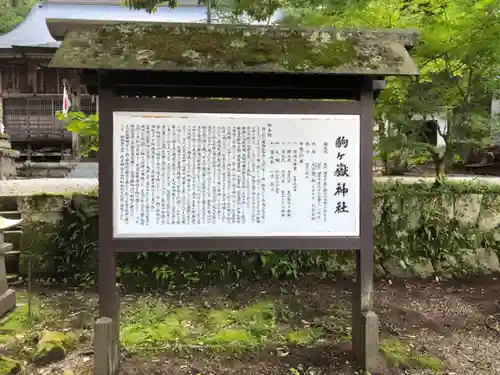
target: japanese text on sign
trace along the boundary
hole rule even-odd
[[[114,203],[113,221],[115,237],[232,237],[271,236],[359,236],[359,206],[360,124],[358,115],[281,115],[115,112],[113,148]]]

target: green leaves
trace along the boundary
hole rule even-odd
[[[279,9],[289,8],[298,9],[327,9],[331,12],[339,12],[348,8],[357,7],[367,3],[368,0],[304,0],[211,0],[210,2],[213,9],[221,11],[227,20],[238,20],[244,13],[253,20],[264,21],[269,20],[272,15]],[[161,0],[122,0],[122,4],[133,9],[144,9],[150,12],[154,12],[159,5],[166,5],[173,8],[178,6],[178,0],[172,0],[165,1]],[[207,4],[209,0],[200,0],[200,4]]]
[[[85,139],[82,154],[86,156],[93,152],[97,152],[99,147],[99,114],[92,114],[88,116],[81,111],[70,112],[66,115],[59,111],[55,113],[58,120],[64,121],[68,130],[79,135]]]
[[[497,225],[500,212],[500,185],[475,182],[452,182],[444,180],[440,185],[423,183],[374,182],[374,232],[375,260],[377,265],[393,262],[413,273],[417,264],[432,263],[436,272],[444,271],[462,275],[474,271],[474,265],[469,259],[472,249],[485,249],[500,254],[500,229]],[[296,279],[308,273],[331,275],[338,271],[352,275],[354,268],[353,253],[348,251],[291,251],[183,252],[123,254],[118,259],[119,282],[142,288],[156,286],[192,285],[200,283],[231,282],[256,279],[273,280]],[[73,283],[83,276],[86,281],[93,280],[97,267],[98,217],[88,213],[97,203],[97,197],[87,196],[82,205],[88,209],[79,210],[88,214],[79,214],[65,208],[62,220],[54,230],[44,259],[54,259],[57,269],[53,277],[69,277]],[[30,228],[35,233],[40,233],[39,228]]]
[[[167,1],[159,0],[122,0],[122,4],[132,9],[144,9],[150,12],[154,12],[156,7],[159,5],[167,5],[173,8],[177,6],[177,0],[171,0]]]
[[[37,0],[24,0],[20,1],[4,0],[0,0],[0,35],[4,34],[10,31],[16,27],[24,18],[28,14],[31,9],[37,2]]]

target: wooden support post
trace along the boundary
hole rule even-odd
[[[356,281],[353,292],[352,311],[352,342],[353,352],[361,367],[368,372],[377,372],[379,368],[379,337],[378,318],[373,309],[373,281],[363,275],[368,262],[364,259],[365,255],[363,251],[356,251]]]
[[[360,218],[361,248],[356,253],[356,280],[353,291],[352,310],[352,345],[354,354],[363,370],[370,372],[377,372],[379,367],[379,350],[378,319],[373,309],[373,209],[371,203],[360,206]],[[361,108],[360,113],[361,137],[361,165],[360,172],[361,176],[372,176],[373,140],[373,82],[367,80],[365,88],[361,94],[360,101]],[[372,179],[365,179],[361,202],[373,202]]]
[[[113,225],[111,220],[106,220],[105,215],[100,215],[99,226],[99,276],[98,281],[99,303],[99,316],[105,318],[111,319],[110,325],[112,340],[111,341],[113,364],[112,370],[119,369],[119,310],[120,304],[118,287],[116,283],[116,255],[117,249],[115,248],[112,239]],[[101,139],[113,139],[106,132],[112,131],[113,115],[111,104],[113,99],[114,94],[106,77],[102,77],[102,81],[100,84],[100,90],[101,96],[104,100],[106,110],[102,114],[100,120],[99,134]],[[99,163],[99,201],[100,207],[106,207],[108,196],[106,195],[107,189],[112,188],[112,175],[105,170],[109,166],[104,163]],[[112,156],[112,148],[103,147],[99,149],[99,161],[103,155],[111,160]],[[94,375],[114,375],[114,373],[104,374],[99,373]],[[107,182],[102,176],[110,178]]]

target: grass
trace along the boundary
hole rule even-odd
[[[29,332],[34,326],[43,320],[43,314],[37,306],[37,301],[33,298],[31,312],[29,312],[28,301],[27,296],[19,293],[17,296],[17,307],[0,320],[0,343],[8,343],[15,339],[17,335]]]
[[[122,313],[121,324],[121,342],[128,351],[137,354],[148,354],[168,350],[178,352],[193,350],[231,356],[273,348],[296,347],[309,347],[325,341],[350,341],[350,312],[342,302],[330,306],[328,310],[308,321],[300,313],[286,305],[282,300],[258,299],[246,305],[236,306],[222,300],[210,304],[202,301],[185,303],[175,306],[167,303],[162,298],[144,297],[125,307]],[[403,341],[392,339],[386,339],[381,342],[381,351],[392,367],[406,366],[410,368],[428,369],[434,372],[442,372],[445,368],[444,363],[437,357],[416,353]]]
[[[208,307],[201,303],[188,303],[179,307],[173,306],[154,298],[142,298],[124,309],[121,320],[121,340],[126,349],[132,352],[144,352],[168,349],[177,350],[188,349],[207,350],[221,354],[234,354],[270,346],[301,345],[311,345],[324,338],[333,331],[326,324],[332,324],[327,318],[311,323],[301,320],[300,316],[289,314],[284,303],[263,299],[255,301],[245,306],[228,306],[222,303],[213,307]],[[341,332],[348,331],[347,323],[340,318]],[[334,313],[339,306],[333,306],[330,313]]]
[[[382,341],[380,347],[382,352],[391,365],[397,367],[406,366],[410,368],[427,369],[438,373],[444,371],[446,367],[442,360],[435,356],[423,355],[415,352],[407,345],[402,341],[390,338],[392,339],[386,339]]]
[[[122,300],[120,328],[123,348],[135,358],[173,358],[178,361],[203,361],[208,358],[216,358],[230,362],[256,358],[263,361],[278,362],[283,359],[290,373],[309,374],[309,366],[319,361],[328,361],[323,356],[338,344],[351,340],[351,314],[347,299],[322,299],[320,305],[307,300],[308,296],[282,293],[271,294],[258,292],[242,296],[238,294],[232,298],[223,293],[187,294],[174,294],[167,296],[125,296]],[[44,293],[34,297],[31,319],[28,319],[27,297],[23,293],[18,293],[18,307],[0,321],[0,343],[5,347],[0,353],[19,359],[18,353],[34,347],[38,333],[44,329],[59,331],[71,330],[78,336],[78,346],[87,347],[91,344],[91,324],[79,324],[80,317],[94,321],[96,306],[95,296],[73,291],[59,293]],[[386,339],[381,342],[381,350],[391,367],[402,367],[427,369],[434,373],[442,372],[446,367],[439,358],[413,350],[410,341]]]

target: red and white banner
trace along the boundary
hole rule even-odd
[[[63,114],[67,114],[71,106],[71,102],[67,89],[66,85],[64,85],[63,92],[63,103],[62,112]]]

